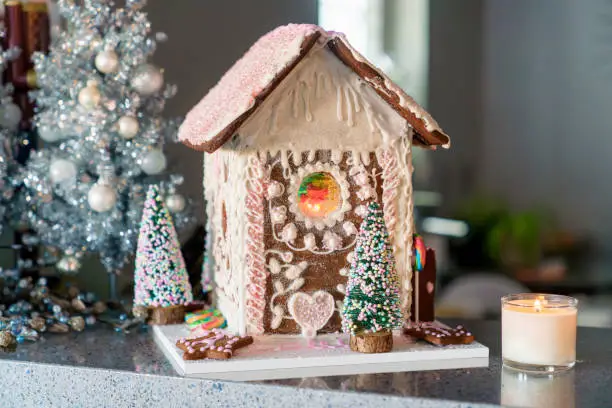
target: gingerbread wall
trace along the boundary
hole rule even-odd
[[[382,191],[382,171],[373,152],[365,162],[347,152],[333,158],[330,151],[317,151],[313,154],[303,153],[297,161],[291,157],[288,169],[284,169],[280,162],[280,155],[269,155],[265,166],[270,175],[270,183],[278,183],[278,194],[267,195],[264,206],[265,219],[264,228],[266,267],[269,272],[266,283],[266,303],[264,326],[266,332],[289,334],[301,332],[287,309],[287,301],[296,291],[310,294],[321,289],[332,294],[336,302],[336,311],[321,332],[335,332],[341,329],[339,311],[342,307],[349,266],[349,260],[352,255],[357,234],[367,202],[374,201],[381,203]],[[303,176],[317,172],[330,173],[346,193],[339,211],[345,211],[341,218],[319,227],[300,219],[299,208],[291,203],[291,194],[296,194],[295,185],[301,184]],[[287,233],[292,226],[296,226],[292,233]]]

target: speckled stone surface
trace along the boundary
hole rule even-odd
[[[612,329],[579,329],[578,352],[579,363],[570,376],[527,380],[501,368],[498,322],[472,322],[467,325],[482,343],[491,348],[490,366],[485,368],[327,377],[301,379],[268,381],[249,383],[225,382],[183,378],[177,375],[154,343],[150,333],[117,334],[105,328],[78,334],[47,335],[45,341],[21,346],[14,353],[0,353],[0,407],[10,407],[263,407],[272,406],[345,407],[448,407],[475,408],[497,406],[502,403],[513,406],[612,407],[612,394],[609,389],[612,379]]]

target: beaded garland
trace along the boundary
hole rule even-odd
[[[139,234],[136,259],[135,282],[135,295],[134,304],[153,307],[166,307],[184,304],[193,300],[191,287],[180,248],[176,231],[169,213],[166,208],[158,186],[151,185],[147,194]]]
[[[383,213],[378,204],[373,202],[368,205],[368,213],[361,225],[349,274],[342,313],[343,332],[354,334],[362,332],[376,332],[400,327],[402,323],[399,294],[399,280],[395,270],[395,262]]]

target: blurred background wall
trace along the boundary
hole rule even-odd
[[[612,141],[610,134],[612,127],[612,47],[612,2],[601,0],[578,2],[569,0],[517,1],[488,0],[484,9],[483,62],[483,131],[478,174],[479,186],[501,194],[518,207],[541,202],[553,208],[562,223],[570,229],[592,233],[603,250],[611,250],[612,226],[610,175],[611,171]]]

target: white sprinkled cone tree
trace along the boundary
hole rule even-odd
[[[350,346],[352,350],[365,353],[378,353],[391,351],[393,345],[392,330],[401,326],[402,322],[402,315],[399,298],[399,282],[395,267],[395,262],[387,228],[384,221],[384,215],[378,204],[370,203],[368,207],[368,213],[361,225],[349,274],[342,314],[343,330],[351,335]]]
[[[150,185],[144,207],[138,240],[136,260],[135,279],[135,290],[134,305],[149,308],[149,324],[169,324],[182,323],[185,312],[184,304],[192,301],[192,290],[181,252],[177,234],[170,216],[158,187]]]

